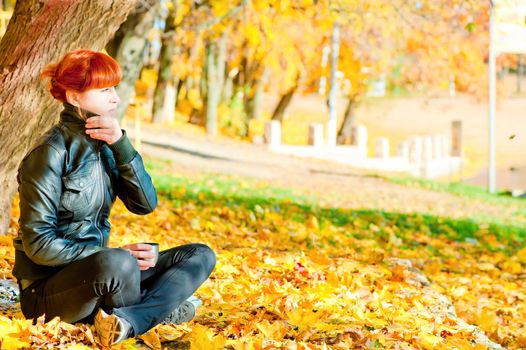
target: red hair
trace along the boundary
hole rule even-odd
[[[122,80],[121,71],[117,62],[111,57],[103,53],[89,50],[79,49],[68,53],[57,63],[47,65],[41,73],[41,77],[50,79],[48,88],[53,97],[62,102],[66,102],[66,90],[70,90],[79,93],[92,89],[110,87],[117,85]]]

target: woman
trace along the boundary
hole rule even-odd
[[[50,79],[49,90],[53,97],[64,104],[59,123],[46,132],[21,163],[18,174],[20,205],[20,230],[15,242],[16,253],[13,274],[18,279],[21,291],[21,310],[28,319],[45,314],[48,320],[56,316],[67,322],[93,322],[102,345],[108,346],[142,333],[162,322],[182,323],[192,319],[200,301],[191,295],[209,276],[215,265],[215,255],[209,247],[201,244],[191,244],[173,248],[160,253],[157,263],[153,263],[154,253],[148,244],[132,244],[116,249],[107,248],[110,229],[108,219],[112,205],[118,196],[130,211],[137,214],[147,214],[153,211],[157,203],[156,192],[142,160],[113,116],[120,101],[114,87],[122,80],[117,61],[102,53],[86,50],[77,50],[67,53],[59,63],[48,65],[41,75]]]

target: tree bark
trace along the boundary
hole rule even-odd
[[[328,106],[329,110],[329,114],[326,133],[326,142],[328,146],[334,146],[336,143],[337,114],[336,105],[336,100],[338,92],[336,79],[336,75],[338,70],[338,65],[340,45],[340,24],[336,21],[333,26],[333,30],[332,34],[331,43],[330,69],[329,88]]]
[[[206,130],[209,135],[217,135],[218,119],[218,108],[219,106],[224,78],[226,51],[226,36],[223,35],[215,43],[214,39],[208,39],[206,46],[206,62],[205,66],[206,70],[206,81],[207,85],[206,90],[206,101],[205,105],[206,117]]]
[[[259,82],[262,77],[257,77],[253,74],[246,74],[250,71],[246,71],[244,75],[246,80],[243,89],[244,93],[243,95],[244,99],[244,103],[245,119],[247,126],[249,121],[249,120],[253,118],[254,110],[254,100]]]
[[[283,95],[282,95],[278,104],[274,110],[272,116],[272,120],[279,120],[281,123],[283,120],[284,114],[292,99],[292,98],[299,86],[299,84],[296,84],[291,88]]]
[[[205,53],[205,67],[206,71],[205,78],[207,83],[204,110],[206,117],[206,131],[208,135],[217,135],[217,109],[220,95],[218,87],[217,56],[217,44],[210,39],[206,42]]]
[[[176,52],[176,44],[171,35],[163,35],[159,63],[158,76],[154,94],[152,113],[152,123],[159,123],[167,121],[164,111],[168,108],[174,108],[174,105],[169,106],[165,106],[165,94],[167,89],[174,88],[174,75],[172,71],[172,58]],[[175,31],[176,27],[175,22],[177,7],[174,1],[173,5],[169,10],[165,23],[164,33]]]
[[[225,82],[226,63],[227,49],[226,45],[227,41],[227,32],[225,31],[219,39],[218,44],[217,72],[218,78],[217,84],[218,82],[217,88],[219,91],[218,104],[220,103],[224,94],[223,89]]]
[[[140,75],[145,60],[146,52],[146,44],[148,40],[148,32],[153,27],[154,21],[158,14],[159,0],[150,0],[147,2],[141,2],[134,12],[130,14],[126,20],[121,26],[111,41],[106,46],[106,51],[118,61],[123,73],[122,80],[117,88],[120,100],[117,110],[116,116],[118,120],[122,120],[131,100],[134,96],[135,92],[135,84]]]
[[[353,128],[355,127],[356,122],[356,118],[355,111],[358,104],[358,96],[356,93],[355,95],[349,96],[343,122],[338,133],[337,140],[338,144],[353,144],[354,142]]]
[[[265,68],[263,64],[263,58],[259,59],[250,59],[248,42],[245,40],[240,48],[242,55],[238,68],[229,72],[224,83],[224,93],[223,100],[228,101],[239,98],[241,95],[243,102],[243,126],[240,131],[240,136],[247,136],[249,132],[250,119],[254,119],[256,113],[259,113],[259,105],[261,94],[261,86],[265,77]]]
[[[13,16],[0,43],[0,165],[0,233],[4,234],[8,230],[11,199],[16,190],[16,172],[20,161],[40,135],[57,120],[62,105],[53,100],[43,83],[39,81],[39,75],[45,65],[57,61],[67,52],[79,48],[102,49],[136,4],[136,0],[94,0],[90,1],[20,0],[16,2]]]
[[[251,79],[247,84],[251,84],[246,88],[247,92],[244,96],[245,100],[244,99],[245,114],[247,118],[247,122],[253,119],[259,119],[260,115],[260,107],[263,91],[264,86],[266,83],[268,73],[268,69],[264,68],[261,64],[258,64],[258,73],[253,75]]]
[[[228,75],[225,71],[225,79],[223,84],[222,91],[221,102],[229,104],[232,99],[234,87],[233,80],[234,74],[228,71]]]
[[[266,83],[268,78],[269,71],[266,67],[263,72],[262,76],[257,85],[255,89],[255,94],[252,103],[252,112],[251,117],[256,120],[260,120],[261,118],[261,105],[264,89],[264,87]]]
[[[175,99],[175,103],[174,108],[177,109],[179,101],[180,95],[180,93],[185,83],[185,80],[183,79],[178,78],[177,80],[176,78],[176,88]]]

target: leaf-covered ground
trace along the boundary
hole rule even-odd
[[[183,326],[161,326],[141,337],[128,340],[115,348],[232,349],[486,349],[489,344],[481,340],[481,332],[468,324],[478,326],[493,341],[511,349],[526,348],[526,252],[522,250],[523,227],[466,218],[460,219],[374,210],[351,210],[319,204],[330,203],[321,192],[309,197],[295,191],[272,188],[269,183],[223,177],[169,176],[170,170],[161,166],[153,170],[161,198],[160,205],[154,214],[142,217],[129,214],[119,202],[112,213],[112,247],[136,241],[154,240],[161,243],[161,248],[192,242],[205,242],[217,252],[218,262],[212,276],[196,294],[205,301],[195,320]],[[97,348],[97,339],[88,325],[70,325],[55,320],[46,324],[39,319],[34,326],[17,312],[5,312],[0,317],[0,337],[2,348]],[[9,279],[14,254],[9,237],[0,237],[0,274]],[[17,211],[15,202],[11,230],[15,232]]]

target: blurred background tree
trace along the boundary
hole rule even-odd
[[[158,15],[159,26],[151,28],[146,36],[148,52],[136,90],[138,98],[144,102],[144,111],[154,123],[173,122],[177,116],[206,129],[213,136],[219,131],[228,135],[246,137],[251,135],[250,124],[263,118],[282,121],[294,95],[319,93],[329,99],[334,96],[347,98],[347,106],[339,117],[338,143],[351,142],[356,108],[375,84],[384,87],[387,94],[415,93],[433,94],[444,90],[470,93],[481,99],[486,92],[487,3],[478,1],[414,1],[306,0],[244,0],[214,1],[166,0],[160,2],[161,10]],[[261,114],[262,94],[275,95],[275,104],[267,117]],[[518,66],[518,59],[501,58],[501,62],[514,70]],[[334,43],[335,27],[339,33],[338,43]],[[336,113],[329,108],[328,115]]]

